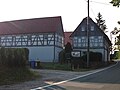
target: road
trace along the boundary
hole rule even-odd
[[[62,83],[60,82],[59,84],[47,86],[46,88],[42,89],[43,90],[120,90],[120,62],[118,62],[118,64],[113,67],[99,72],[82,77],[78,78],[77,78],[73,80],[69,80],[66,82]]]

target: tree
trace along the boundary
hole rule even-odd
[[[68,42],[65,46],[65,57],[67,64],[69,60],[71,63],[71,55],[72,47],[70,42]]]
[[[120,5],[120,0],[113,0],[109,3],[113,4],[113,6],[115,6],[119,7]]]
[[[103,29],[104,33],[107,28],[106,23],[105,25],[105,20],[103,20],[103,18],[101,14],[100,13],[99,11],[97,18],[96,17],[97,24],[101,29],[102,31]]]
[[[65,46],[65,53],[71,53],[72,49],[71,43],[69,41]]]

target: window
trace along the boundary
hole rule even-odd
[[[81,38],[80,39],[79,37],[78,42],[81,43]]]
[[[98,45],[98,43],[94,43],[94,46],[97,47]]]
[[[85,39],[84,35],[83,37],[80,38]]]
[[[93,43],[90,43],[90,47],[93,47]]]
[[[77,47],[77,45],[78,44],[74,43],[74,47]]]
[[[98,42],[98,39],[96,37],[95,42]]]
[[[93,31],[94,31],[94,26],[91,26],[90,30]]]
[[[103,37],[102,36],[98,36],[98,38],[99,42],[103,42]]]
[[[83,27],[81,27],[81,31],[85,31],[85,28]]]
[[[78,44],[78,47],[81,47],[81,44]]]
[[[102,47],[103,45],[103,43],[98,44]]]
[[[91,36],[90,39],[94,39],[94,36]]]
[[[84,43],[82,43],[82,46],[85,47],[87,45]]]

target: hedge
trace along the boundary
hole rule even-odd
[[[27,65],[28,61],[29,50],[26,48],[7,48],[1,47],[0,50],[0,64],[1,66],[10,67],[25,67]]]
[[[102,53],[96,52],[90,52],[89,55],[89,60],[92,61],[102,61]],[[82,56],[81,59],[84,59],[82,60],[87,61],[87,55],[86,54]]]
[[[114,59],[120,59],[120,51],[115,51],[114,55]]]

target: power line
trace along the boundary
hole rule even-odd
[[[111,4],[101,2],[93,1],[89,1],[91,2],[100,4],[109,5]]]

